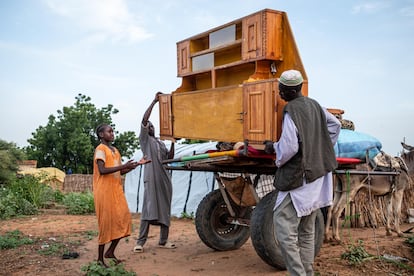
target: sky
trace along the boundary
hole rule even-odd
[[[139,134],[139,124],[145,111],[157,92],[170,93],[180,86],[182,80],[177,77],[176,50],[177,42],[266,8],[283,11],[287,14],[309,82],[309,96],[317,100],[324,107],[344,109],[343,117],[354,122],[356,130],[373,136],[381,142],[385,152],[396,156],[402,150],[401,141],[414,145],[414,89],[411,83],[414,77],[414,0],[376,1],[307,0],[269,1],[228,0],[224,1],[200,0],[156,0],[150,1],[124,0],[0,0],[0,138],[24,148],[38,127],[47,125],[49,115],[55,115],[66,106],[73,106],[79,93],[88,96],[98,109],[111,104],[121,112],[112,117],[118,132],[133,131]],[[151,120],[158,126],[158,106],[153,109]]]

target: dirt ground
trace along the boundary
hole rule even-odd
[[[81,268],[97,258],[97,225],[95,216],[80,216],[43,214],[36,216],[0,221],[0,235],[4,235],[8,231],[17,230],[37,241],[33,244],[23,246],[16,249],[0,250],[0,275],[83,275]],[[287,275],[287,271],[280,271],[266,264],[260,258],[249,240],[238,250],[222,252],[215,251],[206,246],[199,238],[195,229],[194,221],[189,219],[173,219],[170,234],[170,240],[176,243],[177,249],[163,249],[157,247],[159,228],[154,226],[150,230],[150,237],[146,245],[144,253],[132,253],[139,224],[139,215],[133,215],[133,224],[134,232],[132,236],[121,241],[116,252],[117,257],[124,260],[125,269],[129,271],[133,270],[139,275],[161,276],[188,275]],[[406,238],[400,238],[395,235],[391,237],[387,237],[383,228],[375,229],[351,229],[347,228],[340,231],[345,245],[336,245],[325,243],[315,261],[315,271],[322,275],[414,275],[414,253],[405,242]],[[387,254],[408,259],[402,266],[375,257],[358,266],[350,266],[341,256],[347,249],[350,243],[355,243],[361,239],[367,252],[376,256]],[[39,249],[52,248],[54,244],[61,244],[67,251],[79,253],[79,257],[74,259],[62,259],[62,253],[50,251],[50,255],[40,254]],[[408,229],[412,225],[404,224],[402,230]]]

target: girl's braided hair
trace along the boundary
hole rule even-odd
[[[99,140],[100,140],[100,138],[99,133],[103,132],[105,128],[109,126],[108,124],[104,123],[102,124],[100,124],[96,129],[96,134]]]

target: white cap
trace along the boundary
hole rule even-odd
[[[303,78],[300,72],[296,70],[288,70],[283,72],[278,80],[280,83],[286,86],[296,86],[301,84],[302,82],[303,84]]]

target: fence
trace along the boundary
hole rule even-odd
[[[91,174],[69,174],[71,175],[66,175],[64,180],[63,187],[63,192],[67,193],[72,192],[83,192],[92,191],[93,189],[93,175]]]
[[[64,193],[75,192],[84,192],[93,191],[93,175],[91,174],[67,174],[64,179],[63,187],[63,191]],[[124,176],[121,177],[122,184],[124,184],[125,180]]]

